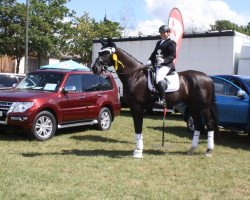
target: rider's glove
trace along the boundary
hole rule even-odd
[[[148,60],[146,64],[146,67],[150,67],[152,64],[151,60]]]
[[[160,64],[164,63],[164,59],[162,57],[158,57],[157,60],[157,65],[162,65]]]

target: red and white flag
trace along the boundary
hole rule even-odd
[[[175,64],[178,56],[178,55],[180,47],[181,44],[184,31],[183,19],[180,10],[177,8],[173,8],[170,13],[169,17],[168,24],[170,28],[171,36],[172,39],[175,40],[176,44],[176,59],[174,61]]]

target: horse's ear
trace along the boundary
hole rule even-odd
[[[116,44],[112,41],[112,38],[108,37],[108,42],[107,42],[110,47],[112,47],[116,48]]]
[[[107,46],[106,45],[106,42],[102,39],[104,38],[100,38],[100,41],[103,47]]]

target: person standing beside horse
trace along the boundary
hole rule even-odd
[[[170,29],[168,25],[162,25],[159,29],[159,31],[161,39],[156,44],[156,46],[149,59],[147,63],[147,67],[151,65],[156,66],[156,89],[158,90],[160,101],[155,103],[162,107],[166,107],[165,92],[166,88],[167,90],[167,86],[168,85],[164,84],[163,80],[166,76],[168,74],[175,70],[175,66],[174,62],[173,62],[176,57],[176,45],[175,41],[170,38]]]

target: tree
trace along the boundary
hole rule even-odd
[[[71,55],[76,59],[82,62],[91,63],[92,43],[92,39],[99,37],[121,37],[122,28],[120,27],[119,23],[110,21],[105,17],[103,21],[97,22],[86,13],[81,17],[78,18],[74,16],[75,12],[68,9],[65,4],[71,0],[30,0],[29,13],[29,55],[34,56],[38,58],[38,66],[41,66],[42,62],[45,58],[53,56],[59,58],[63,54]],[[1,0],[0,3],[0,54],[6,54],[9,56],[14,56],[17,60],[17,72],[18,72],[20,61],[25,53],[25,41],[26,5],[18,3],[14,0]]]
[[[17,3],[16,0],[2,0],[0,3],[0,54],[3,55],[7,54],[8,56],[12,57],[17,60],[17,64],[16,73],[19,73],[19,70],[20,62],[25,53],[25,8],[24,4]]]
[[[250,35],[250,21],[246,27],[242,26],[240,26],[227,20],[217,20],[214,25],[210,25],[211,29],[211,31],[218,30],[216,31],[229,30],[235,30],[244,34],[249,35]]]
[[[42,65],[41,61],[43,58],[47,58],[49,56],[59,56],[63,52],[65,41],[65,35],[69,35],[71,31],[71,25],[72,25],[71,21],[66,22],[65,19],[72,17],[74,14],[74,12],[70,12],[68,8],[64,5],[70,0],[30,0],[30,11],[29,34],[29,39],[30,53],[31,53],[38,57],[38,66]]]
[[[92,53],[92,40],[95,38],[116,37],[121,37],[121,32],[122,28],[120,27],[119,23],[110,21],[105,17],[103,21],[97,22],[92,18],[91,18],[87,12],[83,12],[85,13],[80,17],[76,19],[74,26],[75,27],[74,31],[74,35],[68,44],[69,48],[70,55],[81,62],[86,63],[91,63]]]

